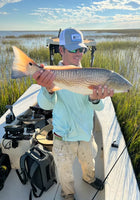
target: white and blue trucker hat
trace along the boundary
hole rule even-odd
[[[86,48],[87,50],[87,46],[84,43],[83,39],[83,35],[81,31],[71,28],[66,28],[68,29],[64,29],[60,34],[59,41],[59,45],[63,45],[67,50],[71,50],[69,51],[75,50],[79,48]]]

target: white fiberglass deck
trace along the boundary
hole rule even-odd
[[[95,129],[94,133],[95,135],[95,139],[98,145],[99,150],[96,159],[96,176],[103,180],[106,176],[121,153],[125,146],[125,142],[119,126],[113,106],[110,98],[105,98],[105,106],[104,111],[96,112],[95,123]],[[123,154],[105,182],[105,186],[104,190],[99,192],[94,199],[97,200],[140,200],[140,194],[131,163],[127,150],[125,150]],[[30,188],[30,184],[22,185],[18,178],[16,174],[15,169],[12,169],[5,183],[4,188],[0,192],[0,199],[5,200],[28,200],[29,196]],[[75,185],[76,193],[76,200],[93,200],[94,195],[97,191],[87,184],[82,181],[80,163],[75,159],[74,168]],[[21,97],[14,105],[14,112],[16,116],[23,114],[30,106],[34,106],[37,101],[37,95],[41,86],[36,85],[32,85]],[[48,191],[43,193],[43,195],[38,199],[43,200],[61,200],[60,193],[61,189],[59,184],[53,185]],[[9,112],[8,110],[7,112],[0,120],[0,141],[4,135],[5,117]],[[115,140],[117,145],[118,143],[119,148],[114,148],[110,146]]]

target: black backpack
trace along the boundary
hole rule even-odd
[[[4,187],[4,183],[8,176],[10,172],[11,168],[10,160],[8,154],[6,154],[2,153],[1,148],[0,149],[0,190]]]
[[[18,174],[19,178],[23,184],[26,184],[29,179],[30,182],[32,187],[30,192],[29,199],[31,200],[32,198],[32,192],[35,197],[40,197],[44,191],[47,191],[55,182],[56,184],[55,167],[53,156],[52,153],[47,151],[43,149],[43,146],[39,144],[40,145],[37,145],[32,148],[22,156],[21,156],[20,160],[20,164],[21,172],[18,171],[20,170],[16,170],[17,174]]]

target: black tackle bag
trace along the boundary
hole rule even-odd
[[[32,192],[35,197],[40,197],[44,191],[47,191],[56,181],[55,170],[55,166],[53,157],[52,153],[47,151],[43,149],[43,146],[39,144],[40,145],[37,145],[32,148],[22,156],[21,155],[20,161],[20,165],[21,171],[17,170],[16,171],[19,177],[19,178],[23,184],[26,184],[28,180],[30,181],[32,189],[31,187],[31,189],[29,197],[30,200],[32,199]]]
[[[4,183],[8,176],[10,172],[11,168],[10,160],[8,154],[6,154],[2,153],[1,148],[0,150],[0,190],[4,187]]]

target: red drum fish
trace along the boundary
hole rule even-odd
[[[127,92],[129,91],[132,86],[132,85],[129,81],[119,74],[113,71],[107,70],[108,69],[96,68],[81,68],[76,66],[72,66],[71,65],[67,66],[47,66],[42,69],[45,70],[50,69],[56,76],[55,80],[54,81],[54,91],[61,89],[66,89],[76,93],[87,95],[92,93],[92,89],[97,86],[99,85],[104,86],[106,85],[109,89],[114,89],[114,93]],[[33,75],[34,73],[42,68],[17,47],[13,46],[14,55],[15,55],[12,68],[12,73],[11,78],[13,78],[14,79]]]

